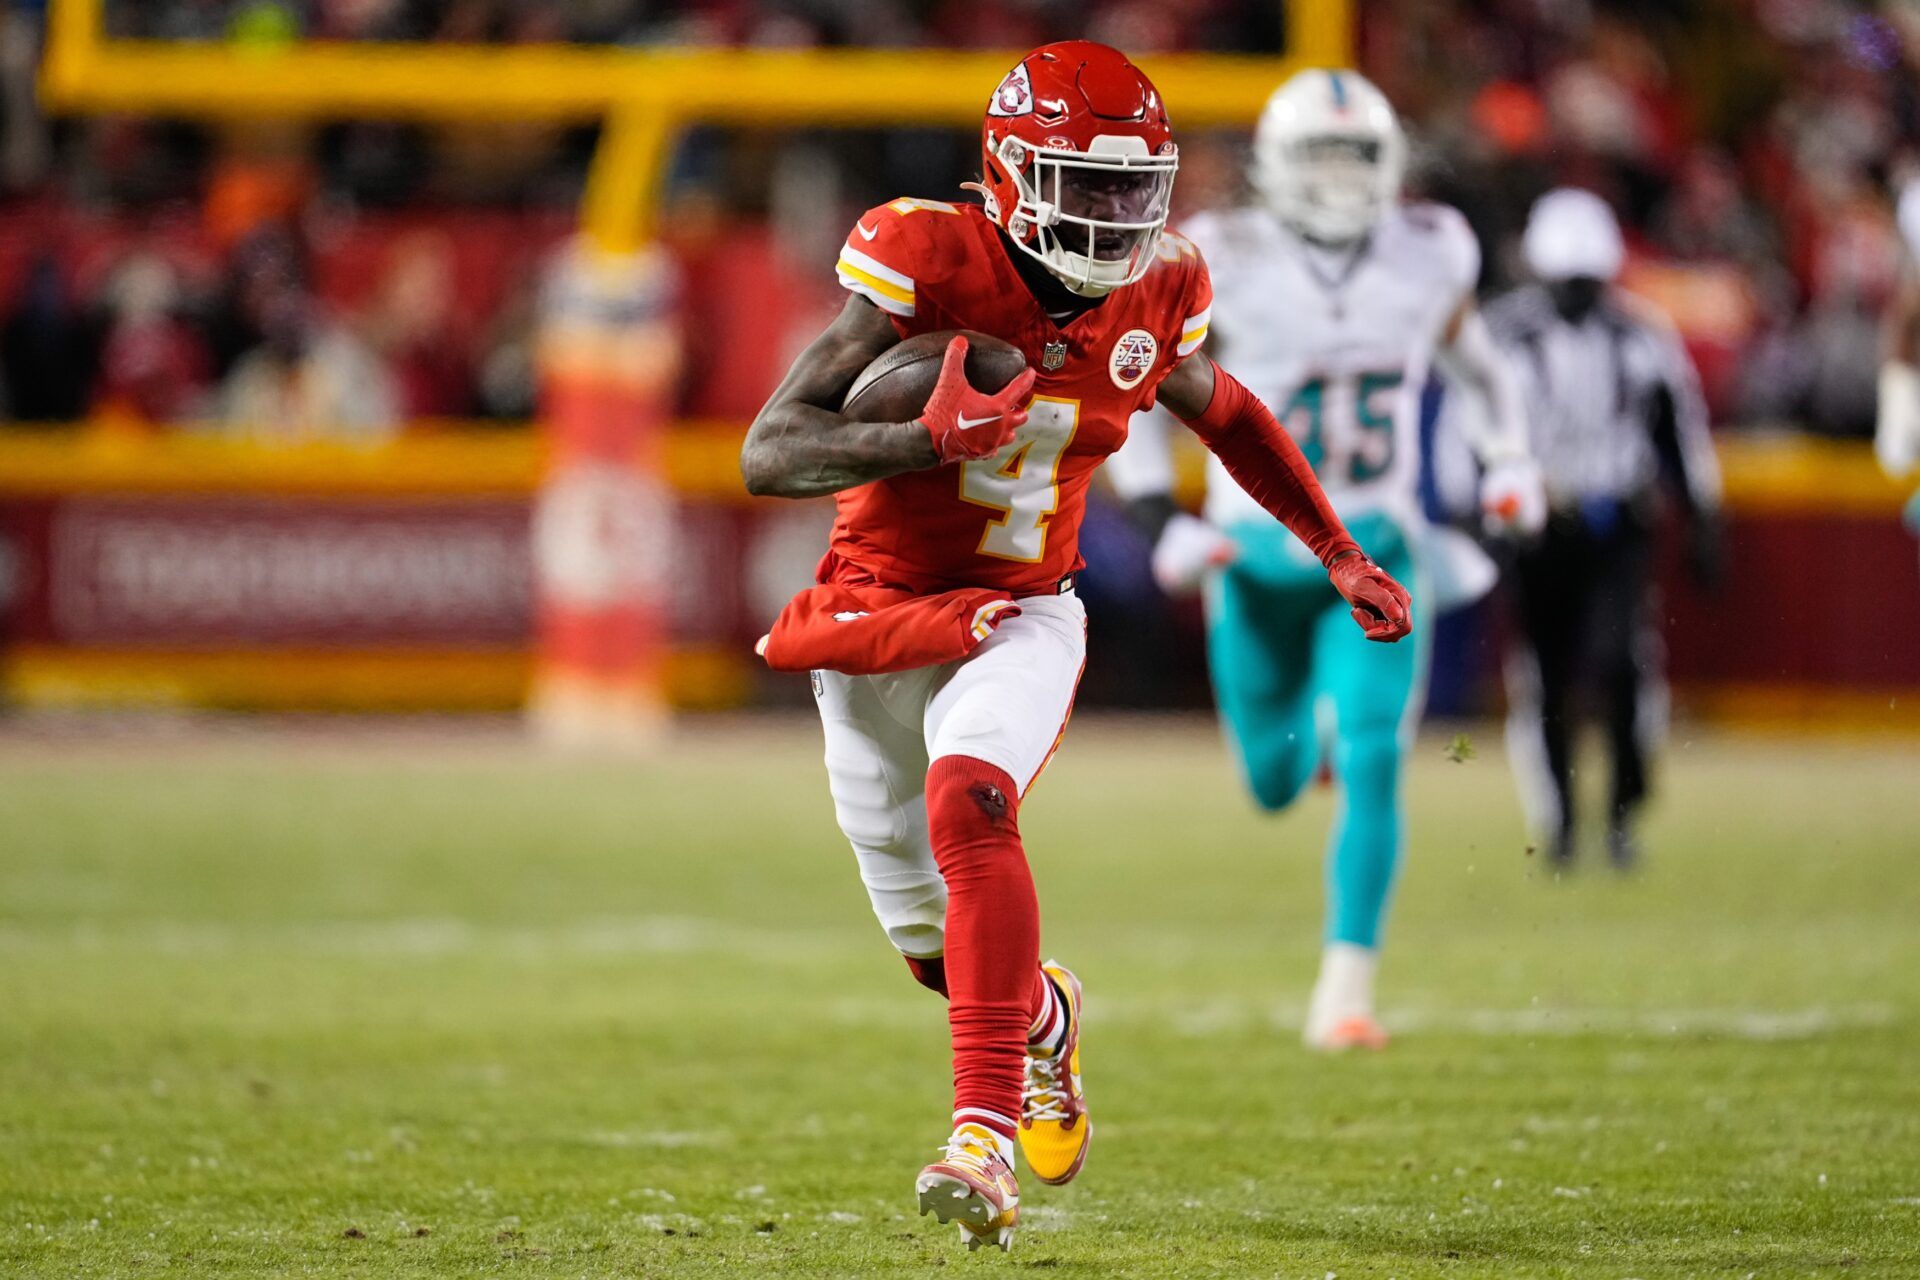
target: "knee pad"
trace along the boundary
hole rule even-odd
[[[837,822],[851,846],[874,913],[893,946],[905,955],[923,958],[942,954],[947,891],[928,847],[924,801],[918,794],[903,802],[878,761],[835,758],[829,760],[829,775]]]
[[[875,915],[893,947],[908,958],[925,959],[943,955],[947,893],[944,881],[937,871],[884,869],[856,848],[861,874]]]
[[[857,756],[829,754],[826,762],[837,824],[856,849],[868,848],[881,851],[900,850],[921,824],[916,814],[922,808],[916,795],[903,804],[881,761]]]

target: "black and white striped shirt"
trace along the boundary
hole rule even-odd
[[[1614,290],[1579,323],[1569,323],[1558,313],[1546,288],[1529,284],[1496,298],[1483,310],[1494,337],[1510,354],[1525,388],[1532,450],[1541,467],[1550,502],[1561,510],[1595,500],[1631,501],[1644,495],[1668,471],[1689,507],[1710,509],[1718,506],[1720,479],[1698,375],[1676,332],[1646,304]]]

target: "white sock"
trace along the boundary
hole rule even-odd
[[[1357,1016],[1372,1016],[1374,1009],[1374,979],[1378,964],[1377,950],[1335,941],[1324,948],[1320,975],[1314,988],[1308,1016],[1309,1031],[1328,1029],[1346,1019]]]
[[[1013,1135],[1017,1130],[1017,1122],[1005,1116],[978,1108],[964,1108],[953,1113],[953,1124],[956,1131],[965,1126],[987,1133],[992,1138],[996,1151],[1011,1167],[1014,1161],[1015,1147]]]

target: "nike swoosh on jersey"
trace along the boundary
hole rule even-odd
[[[996,421],[1004,415],[997,414],[975,419],[970,419],[962,415],[957,418],[959,428],[966,429]]]
[[[865,240],[872,241],[877,235],[878,231],[877,227],[870,230],[863,224],[856,222],[856,228]]]

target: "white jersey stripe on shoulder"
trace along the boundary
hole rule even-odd
[[[915,283],[912,278],[848,244],[842,247],[840,258],[842,269],[849,265],[857,268],[866,275],[891,285],[908,295],[914,293]]]
[[[852,273],[843,264],[837,273],[840,284],[849,291],[863,296],[882,310],[903,318],[912,318],[915,313],[915,307],[910,294],[904,301],[894,295],[898,292],[890,285],[878,285],[873,281]]]
[[[915,312],[915,291],[914,280],[848,244],[842,248],[837,265],[837,275],[842,286],[865,297],[886,312],[900,317],[912,317]]]

